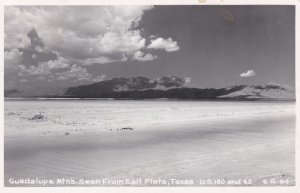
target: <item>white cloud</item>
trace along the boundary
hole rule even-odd
[[[147,48],[160,49],[170,52],[179,50],[178,43],[171,38],[165,39],[161,38],[157,35],[150,37],[151,41],[150,45],[146,45],[146,39],[142,35],[142,30],[139,26],[144,12],[153,8],[153,6],[5,6],[4,19],[4,38],[5,58],[5,69],[12,67],[10,70],[14,70],[15,75],[20,79],[20,77],[28,79],[43,80],[43,78],[49,82],[57,80],[66,81],[87,81],[92,82],[105,80],[106,76],[104,75],[95,76],[88,72],[86,66],[98,63],[123,62],[129,60],[146,61],[155,60],[157,56],[141,51]],[[57,60],[44,61],[34,65],[22,64],[23,59],[21,50],[26,50],[31,44],[31,39],[26,35],[34,28],[42,42],[42,45],[37,45],[33,48],[39,53],[43,52],[52,53],[57,56]],[[31,58],[38,62],[39,56],[35,54]]]
[[[70,66],[64,58],[60,57],[59,58],[55,60],[45,61],[46,62],[41,62],[39,66],[45,66],[46,68],[53,69],[59,69],[66,68]]]
[[[5,21],[4,28],[4,45],[6,49],[21,48],[23,48],[30,45],[30,40],[27,36],[27,33],[33,28],[30,21],[32,20],[27,17],[25,17],[25,15],[22,11],[22,10],[16,7],[9,6],[5,6],[4,17]]]
[[[99,82],[104,81],[107,77],[107,76],[103,74],[103,75],[98,76],[92,79],[92,82]]]
[[[157,58],[157,56],[153,56],[152,54],[148,53],[143,53],[142,51],[138,51],[133,54],[133,59],[139,61],[144,61],[142,62],[149,61],[153,60]]]
[[[67,79],[71,79],[73,78],[79,81],[86,80],[90,80],[91,78],[91,74],[87,72],[86,68],[84,68],[80,66],[73,64],[75,65],[72,65],[70,69],[67,71],[61,72],[56,74]]]
[[[104,62],[111,61],[111,54],[119,54],[120,58],[123,54],[127,54],[131,55],[145,46],[146,39],[141,36],[140,30],[132,30],[132,26],[138,26],[145,10],[149,10],[153,6],[61,6],[21,6],[17,7],[5,7],[5,48],[23,48],[29,45],[30,41],[26,34],[34,27],[43,41],[45,45],[45,49],[53,51],[66,59],[70,60],[71,64],[75,59],[78,63],[90,59],[102,57],[106,59],[99,62]]]
[[[150,46],[149,44],[147,48],[158,49],[164,49],[168,52],[172,52],[177,51],[180,49],[178,45],[177,46],[177,42],[172,40],[172,38],[164,39],[160,37],[161,38],[154,39],[156,40],[151,40]]]
[[[95,58],[89,58],[85,60],[81,61],[83,60],[75,60],[74,63],[79,63],[85,66],[91,65],[97,63],[103,64],[104,63],[118,62],[122,62],[127,61],[128,58],[127,58],[125,54],[121,54],[123,55],[118,55],[114,57],[112,55],[111,58],[104,57],[102,56]]]
[[[5,70],[11,69],[17,66],[18,65],[20,65],[23,58],[22,53],[22,52],[15,48],[10,50],[5,50],[4,55]]]
[[[37,66],[32,65],[30,66],[26,66],[22,64],[18,65],[17,67],[19,71],[18,76],[23,77],[29,77],[33,78],[37,80],[46,80],[46,78],[48,82],[59,81],[63,81],[80,82],[84,81],[85,82],[99,82],[105,80],[106,76],[107,75],[99,75],[95,77],[90,73],[89,73],[85,67],[75,64],[71,65],[67,63],[65,63],[65,59],[61,58],[56,59],[58,60],[43,62],[41,63]]]
[[[191,83],[192,78],[190,77],[185,77],[184,80],[186,84]]]
[[[74,82],[83,82],[81,81],[88,82],[99,82],[104,80],[105,78],[106,80],[106,75],[100,75],[96,77],[95,77],[87,71],[87,69],[81,66],[74,64],[67,70],[62,72],[58,72],[51,76],[51,79],[62,80],[68,80]]]
[[[71,66],[67,63],[66,63],[65,59],[60,57],[56,60],[53,60],[42,62],[37,66],[32,65],[30,66],[26,66],[22,64],[18,65],[19,73],[20,76],[39,75],[46,75],[51,74],[53,70],[60,69],[62,69],[70,67]]]
[[[17,74],[20,76],[24,76],[41,75],[47,75],[51,73],[51,69],[45,64],[37,66],[33,66],[33,65],[28,67],[22,64],[17,66],[19,67],[18,68],[20,72]]]
[[[257,74],[253,71],[255,70],[249,70],[246,72],[244,72],[240,74],[240,77],[253,77]]]
[[[121,33],[113,32],[109,32],[105,33],[97,43],[94,51],[96,50],[103,53],[119,53],[117,52],[124,53],[132,53],[132,52],[140,49],[145,47],[145,39],[141,37],[139,29],[134,31],[128,31],[125,33],[119,34]]]

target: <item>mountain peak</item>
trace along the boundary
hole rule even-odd
[[[295,99],[295,95],[294,90],[289,87],[285,85],[273,84],[275,83],[269,83],[269,84],[253,86],[254,85],[241,85],[233,86],[225,88],[228,92],[228,93],[224,95],[218,96],[218,98],[235,98],[254,99],[278,99],[289,100],[293,100]]]

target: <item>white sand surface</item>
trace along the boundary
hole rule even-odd
[[[81,179],[159,179],[169,179],[193,180],[197,183],[187,186],[219,186],[215,184],[198,184],[202,180],[224,179],[229,180],[250,179],[253,185],[264,185],[263,180],[277,180],[278,183],[269,185],[294,185],[295,156],[294,151],[295,121],[295,103],[289,102],[225,102],[173,101],[119,101],[97,100],[41,100],[37,101],[23,100],[6,100],[5,105],[5,186],[16,186],[9,183],[9,179],[31,178],[48,179],[64,178]],[[41,113],[46,118],[39,120],[29,120],[35,115]],[[147,184],[143,183],[136,186],[163,186],[163,184]],[[287,179],[289,183],[279,184],[279,180]],[[126,127],[134,128],[132,130],[119,130]],[[115,186],[109,183],[96,186]],[[173,187],[180,184],[167,184]]]

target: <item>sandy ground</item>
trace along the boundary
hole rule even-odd
[[[194,186],[269,185],[295,185],[294,143],[295,129],[295,104],[290,102],[207,102],[185,101],[134,101],[58,100],[42,101],[5,101],[5,186],[19,186],[8,181],[28,178],[49,179],[65,178],[79,181],[83,179],[96,180],[103,182],[95,186]],[[142,183],[116,184],[104,183],[102,179],[117,180],[142,180]],[[62,184],[66,186],[88,186],[88,184]],[[31,119],[36,115],[42,113],[43,119]],[[242,179],[242,184],[230,184],[233,180],[237,182]],[[128,127],[134,130],[121,130]]]

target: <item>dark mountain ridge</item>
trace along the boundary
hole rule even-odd
[[[255,86],[247,85],[237,85],[224,88],[198,88],[192,87],[188,79],[184,79],[173,76],[166,77],[162,77],[155,79],[149,79],[144,77],[122,78],[117,78],[87,85],[76,86],[63,89],[55,89],[49,90],[43,92],[41,91],[27,95],[29,92],[19,91],[15,89],[5,91],[5,97],[28,97],[77,98],[104,98],[127,99],[154,99],[158,98],[181,99],[206,99],[239,100],[295,100],[295,94],[294,90],[286,86],[274,84],[259,85]]]

